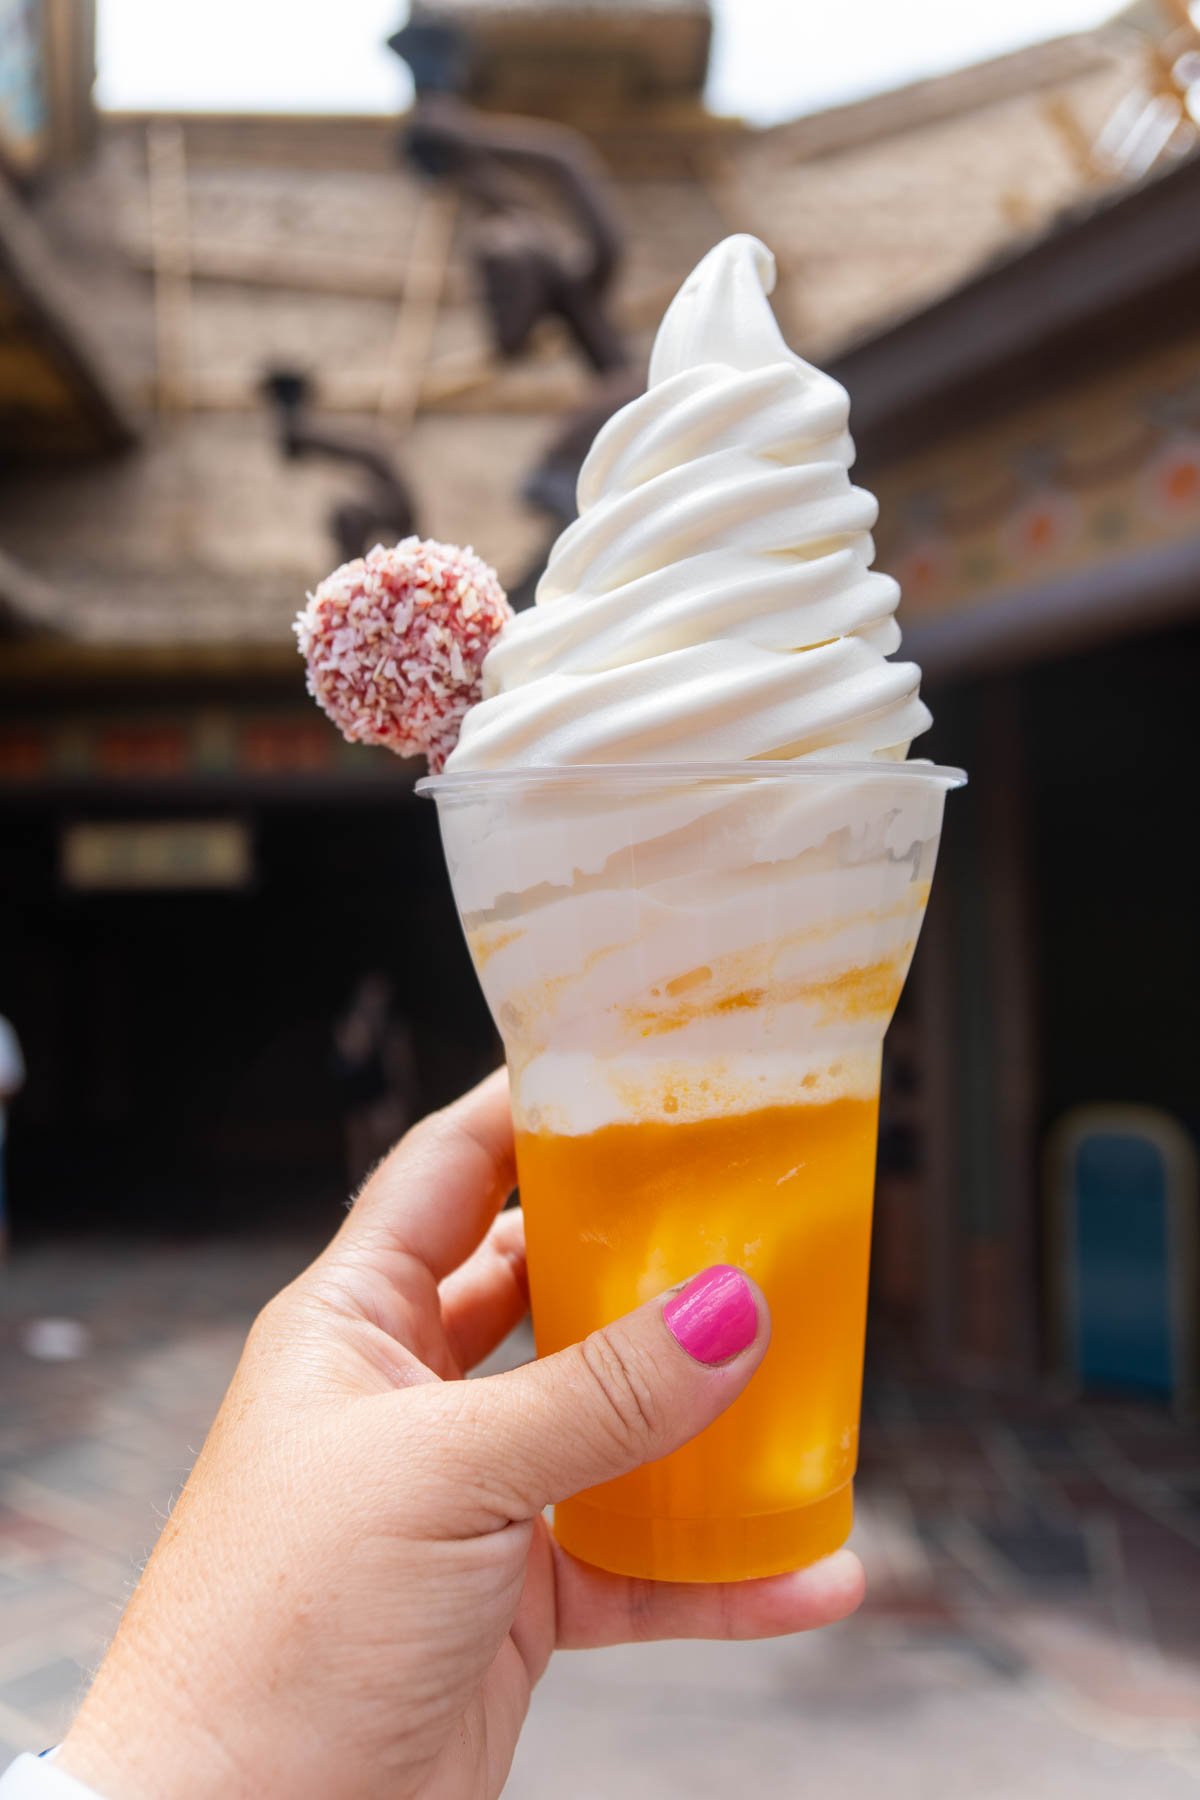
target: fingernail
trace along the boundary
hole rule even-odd
[[[715,1265],[694,1277],[665,1303],[663,1310],[664,1321],[678,1343],[692,1359],[709,1366],[725,1362],[748,1347],[755,1337],[758,1323],[757,1311],[751,1288],[741,1271],[729,1265]]]

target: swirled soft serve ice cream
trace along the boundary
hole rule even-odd
[[[739,760],[760,758],[901,756],[929,722],[915,665],[886,661],[899,646],[896,582],[871,568],[876,502],[849,480],[848,396],[843,388],[787,349],[769,304],[774,259],[758,240],[738,235],[715,247],[688,279],[663,319],[651,359],[648,390],[603,427],[580,474],[578,519],[559,537],[537,592],[537,607],[507,624],[484,667],[484,701],[468,714],[450,769],[588,763]]]
[[[483,699],[470,710],[436,791],[451,875],[471,950],[509,1056],[538,1350],[552,1350],[711,1262],[733,1261],[756,1275],[772,1304],[774,1347],[748,1391],[715,1426],[673,1457],[560,1507],[555,1528],[569,1549],[610,1569],[683,1579],[727,1578],[798,1566],[843,1540],[851,1520],[881,1042],[910,960],[932,876],[947,776],[904,758],[928,722],[915,665],[898,661],[897,584],[872,568],[875,500],[852,484],[846,391],[787,349],[768,302],[774,264],[763,244],[742,235],[718,245],[685,282],[658,331],[647,391],[603,427],[580,474],[578,518],[555,543],[532,610],[505,623],[483,665]]]

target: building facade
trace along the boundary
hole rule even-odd
[[[358,974],[384,967],[422,1047],[421,1103],[437,1103],[489,1062],[496,1047],[453,921],[431,812],[411,798],[412,769],[340,741],[304,698],[288,621],[337,553],[338,532],[403,487],[422,533],[475,544],[516,587],[538,566],[555,523],[529,495],[529,474],[597,383],[553,319],[512,357],[498,355],[478,289],[477,220],[469,196],[421,179],[401,157],[399,120],[135,118],[105,120],[95,156],[0,216],[0,431],[9,454],[0,481],[0,819],[4,878],[0,1006],[19,1022],[32,1072],[13,1138],[15,1236],[88,1222],[232,1217],[335,1193],[341,1180],[330,1024]],[[1198,977],[1183,869],[1186,747],[1200,589],[1200,350],[1188,304],[1200,255],[1195,164],[1175,158],[1145,179],[1089,150],[1144,76],[1145,42],[1124,28],[1087,35],[766,132],[711,116],[701,100],[708,29],[703,7],[440,7],[476,33],[471,102],[573,123],[602,167],[622,238],[611,315],[635,365],[678,279],[726,231],[756,230],[778,250],[781,316],[796,348],[834,366],[851,391],[862,479],[880,494],[879,562],[902,579],[907,642],[924,667],[936,722],[929,753],[970,769],[972,788],[952,800],[935,905],[891,1045],[874,1278],[882,1340],[945,1368],[1031,1375],[1057,1363],[1064,1278],[1044,1160],[1061,1120],[1086,1103],[1147,1104],[1198,1130],[1187,1015]],[[287,457],[262,384],[285,376],[305,388],[310,450]],[[570,247],[580,220],[530,177],[528,205]]]

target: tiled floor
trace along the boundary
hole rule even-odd
[[[857,1537],[872,1589],[859,1617],[816,1637],[760,1645],[641,1647],[558,1658],[540,1691],[508,1790],[513,1800],[631,1800],[752,1794],[910,1800],[1170,1800],[1200,1793],[1200,1439],[1157,1412],[1127,1406],[1066,1409],[876,1381],[867,1400]],[[0,1755],[58,1737],[201,1440],[254,1309],[305,1260],[302,1242],[241,1240],[183,1247],[79,1246],[22,1256],[0,1271]],[[31,1354],[30,1323],[49,1317],[80,1321],[89,1335],[85,1356],[52,1362]],[[48,1347],[79,1347],[51,1329]]]

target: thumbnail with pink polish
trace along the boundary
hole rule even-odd
[[[715,1365],[726,1361],[749,1346],[757,1332],[757,1308],[749,1285],[740,1270],[728,1265],[715,1265],[692,1279],[664,1305],[663,1316],[668,1328],[686,1353],[701,1364]]]

